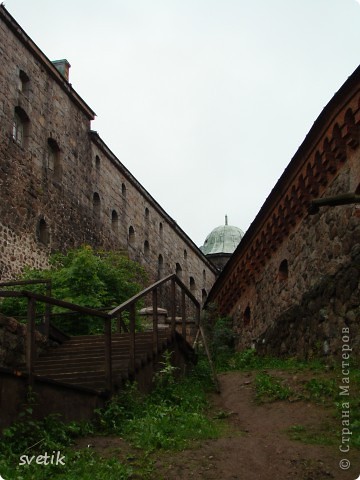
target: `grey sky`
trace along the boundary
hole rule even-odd
[[[137,0],[6,0],[5,6],[50,60],[67,58],[71,64],[70,81],[74,88],[98,115],[92,125],[116,155],[199,246],[211,230],[224,222],[224,216],[228,213],[230,223],[246,230],[277,180],[325,105],[358,65],[360,57],[360,4],[353,0]]]

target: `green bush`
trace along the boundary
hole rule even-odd
[[[208,387],[210,374],[208,368],[206,377],[204,371],[206,363],[201,361],[188,376],[175,379],[176,369],[170,366],[170,354],[165,359],[163,368],[156,376],[153,392],[146,396],[142,396],[133,384],[128,386],[118,397],[113,398],[105,409],[97,411],[98,417],[98,424],[102,430],[109,434],[116,434],[128,439],[134,445],[147,451],[162,449],[167,450],[180,450],[190,445],[192,441],[207,438],[214,438],[220,433],[217,424],[206,416],[208,404],[206,398],[206,391]]]
[[[118,252],[95,251],[88,245],[69,251],[65,254],[57,253],[50,257],[50,268],[45,270],[33,269],[27,269],[20,280],[51,279],[52,285],[52,296],[58,299],[93,308],[113,307],[122,303],[140,291],[145,285],[147,278],[146,272],[140,265]],[[83,334],[103,332],[103,324],[101,320],[87,316],[71,313],[59,307],[52,307],[52,314],[62,314],[53,317],[52,322],[61,329],[70,334]],[[19,316],[26,315],[27,305],[26,300],[18,298],[5,298],[0,305],[0,311],[6,315],[13,316]],[[44,285],[18,286],[18,290],[26,289],[38,293],[45,294]],[[37,301],[37,313],[44,313],[44,305]]]

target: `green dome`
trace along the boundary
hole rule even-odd
[[[206,238],[204,244],[200,249],[205,255],[226,254],[232,254],[235,250],[243,237],[244,233],[240,228],[233,226],[227,224],[227,218],[225,225],[220,226],[215,228]]]

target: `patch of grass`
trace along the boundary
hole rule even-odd
[[[265,372],[262,372],[257,375],[255,379],[256,397],[257,402],[262,403],[273,402],[279,400],[285,400],[289,398],[292,393],[291,389],[280,381],[272,376]]]
[[[220,371],[246,371],[270,369],[291,370],[299,371],[308,369],[316,371],[321,371],[325,369],[325,365],[320,359],[314,359],[307,361],[300,360],[296,358],[283,358],[263,356],[259,356],[255,350],[251,349],[248,349],[241,352],[237,352],[228,356],[225,362],[224,357]]]
[[[147,454],[154,451],[181,450],[202,439],[219,437],[221,430],[221,420],[210,419],[209,408],[206,394],[212,387],[210,372],[206,360],[200,359],[198,364],[188,376],[178,378],[176,369],[170,365],[170,353],[165,359],[163,367],[156,377],[155,387],[152,393],[146,396],[140,394],[134,384],[129,384],[118,397],[113,398],[106,408],[97,412],[97,420],[93,425],[65,424],[56,416],[50,416],[41,421],[34,420],[31,404],[27,404],[20,420],[4,431],[0,441],[0,473],[3,477],[18,480],[43,480],[48,479],[85,480],[89,479],[124,480],[134,478],[153,479],[153,462]],[[142,449],[140,458],[132,460],[103,459],[91,449],[75,450],[71,446],[76,437],[94,434],[118,434],[135,446]],[[36,456],[45,452],[50,454],[59,450],[65,458],[65,465],[38,465],[32,461],[31,465],[19,465],[21,455]]]
[[[204,375],[205,365],[201,360],[199,364],[187,377],[176,378],[173,371],[167,363],[156,378],[156,385],[151,395],[143,396],[131,385],[120,395],[112,400],[105,410],[98,411],[100,425],[107,433],[118,434],[127,439],[134,445],[146,451],[163,450],[180,450],[189,446],[192,442],[207,438],[216,438],[220,435],[219,425],[207,416],[208,406],[206,396],[210,375],[207,368],[206,381]]]
[[[75,452],[69,449],[64,449],[60,452],[65,458],[64,465],[44,465],[33,463],[29,465],[19,465],[19,457],[13,458],[11,463],[8,459],[0,461],[0,468],[1,474],[5,479],[24,480],[46,480],[50,479],[61,480],[92,480],[95,478],[101,480],[129,480],[134,472],[134,468],[122,464],[115,459],[104,459],[95,453],[89,450],[79,451]]]
[[[335,379],[319,378],[314,378],[306,382],[305,387],[306,394],[306,398],[317,403],[326,404],[333,403],[336,399],[339,392],[339,389]]]
[[[323,424],[322,426],[318,427],[311,426],[295,425],[289,428],[287,432],[292,440],[299,441],[306,444],[315,445],[334,445],[338,443],[337,433],[333,426],[329,424]]]

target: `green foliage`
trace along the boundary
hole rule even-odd
[[[222,370],[228,371],[235,370],[258,370],[269,369],[296,370],[298,371],[308,369],[317,371],[320,370],[324,370],[325,364],[320,360],[316,359],[309,361],[302,361],[296,358],[283,358],[263,356],[258,355],[255,349],[247,349],[240,352],[235,352],[232,356],[228,358],[226,363],[222,365]]]
[[[338,439],[337,432],[331,424],[326,423],[318,427],[312,426],[294,425],[288,429],[288,434],[292,440],[299,441],[306,444],[313,445],[334,445],[338,444]]]
[[[132,478],[149,478],[153,467],[146,454],[158,449],[169,450],[178,450],[190,446],[195,440],[218,437],[220,430],[219,423],[208,418],[206,392],[210,385],[208,364],[203,358],[187,377],[176,378],[177,371],[171,364],[171,354],[167,353],[164,358],[163,366],[156,376],[154,388],[150,395],[145,396],[140,393],[135,384],[128,384],[118,396],[113,398],[104,409],[97,411],[97,420],[93,425],[65,424],[54,414],[40,421],[33,419],[33,407],[36,400],[31,394],[18,421],[5,431],[0,439],[0,472],[3,477],[18,480],[46,480],[50,479],[83,480],[97,479],[116,480],[126,480]],[[121,435],[135,446],[145,450],[142,455],[143,461],[139,464],[124,465],[116,459],[104,459],[89,449],[75,450],[72,445],[74,438],[92,433]],[[65,465],[19,465],[20,455],[36,455],[58,451],[65,457]]]
[[[29,465],[19,465],[19,457],[7,458],[0,459],[0,472],[4,479],[23,480],[87,480],[126,480],[133,478],[134,468],[130,466],[125,466],[115,459],[106,459],[102,458],[94,452],[89,450],[75,451],[68,449],[61,449],[61,455],[65,456],[65,465],[50,465],[38,465],[33,462]]]
[[[131,441],[134,445],[147,451],[162,449],[167,450],[178,450],[189,446],[193,441],[205,438],[215,438],[219,433],[219,429],[215,422],[207,418],[206,412],[208,406],[204,386],[207,388],[208,376],[204,385],[204,362],[186,377],[174,379],[176,370],[170,364],[170,354],[165,359],[163,368],[156,376],[154,388],[151,394],[145,397],[141,396],[133,385],[129,385],[118,397],[114,398],[104,410],[98,412],[98,423],[108,433],[121,435]]]
[[[26,404],[24,404],[18,420],[9,427],[3,430],[0,445],[0,453],[3,455],[20,455],[27,451],[31,450],[32,454],[36,454],[40,452],[57,450],[65,447],[71,444],[74,438],[92,432],[91,425],[72,422],[67,424],[63,423],[57,414],[53,414],[46,417],[42,420],[36,420],[33,414],[36,403],[36,396],[29,390]]]
[[[291,389],[287,386],[282,384],[281,381],[268,374],[268,373],[258,373],[255,379],[256,393],[256,398],[259,403],[272,402],[278,400],[285,400],[289,398],[291,394]]]
[[[326,379],[322,378],[318,379],[314,378],[305,383],[305,391],[309,394],[309,399],[310,399],[318,403],[327,403],[332,400],[333,402],[336,397],[338,393],[338,386],[335,379]]]
[[[51,268],[46,270],[28,269],[21,278],[22,280],[45,279],[52,279],[52,296],[59,299],[80,305],[90,307],[95,309],[119,305],[137,293],[144,287],[146,280],[145,270],[138,264],[125,257],[122,253],[114,252],[95,251],[87,245],[77,249],[69,251],[65,254],[57,253],[52,255],[50,259]],[[58,317],[54,316],[52,322],[67,333],[74,334],[84,334],[102,332],[103,328],[102,320],[77,314],[71,314],[60,307],[52,307],[52,313],[63,314]],[[25,299],[8,298],[2,301],[0,308],[2,313],[12,316],[20,316],[26,314],[27,305]],[[45,294],[43,285],[29,285],[26,289],[38,293]],[[38,302],[37,313],[44,313],[44,305]],[[23,286],[18,290],[24,290]]]

